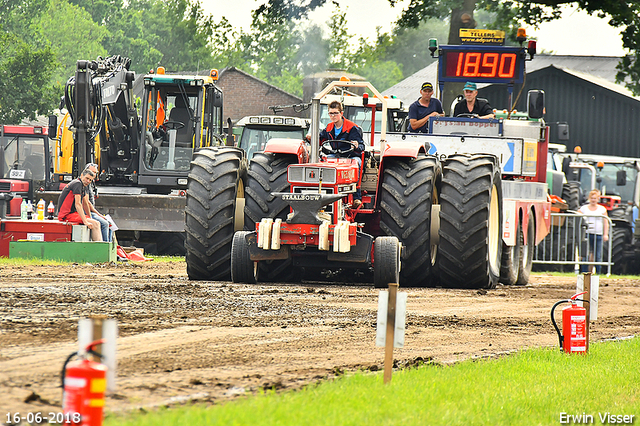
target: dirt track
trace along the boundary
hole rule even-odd
[[[382,369],[384,349],[375,347],[377,292],[373,287],[328,285],[313,283],[297,285],[237,285],[226,282],[189,282],[184,263],[150,263],[141,264],[3,267],[0,288],[0,413],[60,411],[59,373],[66,356],[76,350],[77,319],[99,314],[118,320],[118,391],[106,399],[107,411],[170,404],[187,400],[216,401],[264,387],[293,388],[355,369]],[[572,296],[576,278],[556,278],[537,273],[528,287],[500,287],[490,291],[405,288],[409,295],[405,349],[396,349],[394,356],[400,366],[430,359],[441,362],[493,355],[528,347],[557,345],[557,337],[549,319],[549,310],[555,301]],[[591,341],[640,334],[640,280],[614,280],[601,277],[599,320],[592,325]]]

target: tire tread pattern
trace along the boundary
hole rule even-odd
[[[497,160],[494,156],[486,154],[458,154],[449,156],[444,166],[440,198],[441,203],[440,228],[440,245],[438,249],[438,265],[439,266],[441,285],[459,288],[495,288],[499,273],[499,264],[497,274],[491,271],[489,247],[489,218],[492,189],[494,184],[498,192],[499,210],[499,224],[497,249],[500,253],[502,246],[501,218],[502,198],[500,172]],[[502,259],[498,252],[498,263]]]
[[[280,218],[284,220],[290,211],[290,205],[278,198],[270,194],[276,192],[290,192],[290,185],[287,179],[287,169],[290,164],[297,164],[297,156],[257,152],[250,161],[247,174],[245,190],[244,230],[255,231],[255,224],[264,218]],[[284,260],[264,261],[259,262],[259,271],[258,276],[260,281],[275,282],[293,282],[298,281],[302,278],[300,268],[293,267],[293,260],[289,258]]]
[[[194,154],[189,175],[186,195],[185,224],[186,237],[185,241],[187,272],[191,280],[230,280],[230,265],[231,245],[234,232],[234,217],[235,201],[244,163],[242,150],[229,147],[213,147],[200,150]]]
[[[397,237],[405,247],[405,253],[400,274],[401,285],[426,285],[430,284],[432,270],[430,246],[431,207],[434,188],[440,173],[439,161],[434,157],[422,155],[414,159],[392,158],[386,160],[382,180],[380,199],[380,206],[381,212],[380,227],[383,234]]]

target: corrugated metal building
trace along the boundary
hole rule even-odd
[[[526,93],[532,89],[541,89],[545,91],[546,110],[545,120],[550,126],[550,142],[565,143],[571,151],[577,145],[581,146],[584,153],[615,155],[631,157],[640,157],[640,98],[635,97],[625,88],[598,77],[572,70],[559,68],[551,65],[544,68],[528,73],[525,88],[515,108],[519,110],[526,110]],[[478,90],[479,96],[487,98],[494,107],[508,105],[508,95],[505,86],[491,85]],[[569,124],[569,141],[563,142],[558,140],[556,123],[565,122]],[[514,92],[514,101],[517,94],[518,86]]]
[[[523,92],[516,106],[518,110],[526,110],[526,92],[531,89],[540,89],[546,92],[546,114],[545,119],[550,126],[550,141],[559,143],[556,122],[568,122],[570,140],[564,143],[571,151],[576,145],[580,145],[585,153],[615,155],[640,158],[640,97],[636,97],[621,84],[615,84],[616,67],[621,58],[612,57],[551,55],[537,55],[533,61],[527,62],[527,78]],[[395,95],[408,105],[419,97],[419,86],[424,81],[431,81],[435,84],[438,65],[434,63],[385,91],[384,94]],[[479,96],[488,99],[493,107],[504,108],[508,106],[508,93],[505,85],[479,85]],[[514,87],[514,101],[521,86]],[[445,105],[445,112],[449,113],[449,106]]]

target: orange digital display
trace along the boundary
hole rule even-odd
[[[440,81],[463,81],[515,83],[521,81],[524,71],[524,60],[521,54],[521,49],[516,47],[495,47],[490,48],[473,46],[442,46],[442,56],[440,56]]]

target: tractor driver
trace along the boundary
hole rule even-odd
[[[343,107],[340,101],[332,101],[328,106],[328,112],[330,121],[325,130],[320,131],[320,145],[326,141],[349,141],[354,148],[351,152],[347,154],[347,157],[355,159],[358,165],[359,175],[362,170],[362,157],[365,147],[362,135],[362,130],[353,122],[343,117]],[[353,207],[356,208],[362,204],[360,187],[358,188],[354,197]],[[341,143],[331,142],[332,148],[335,150],[344,148],[337,146]]]
[[[472,82],[466,82],[463,89],[465,101],[458,102],[455,107],[453,116],[457,117],[463,114],[468,115],[473,115],[483,119],[492,119],[496,117],[490,105],[486,99],[477,98],[478,93],[476,83]]]

